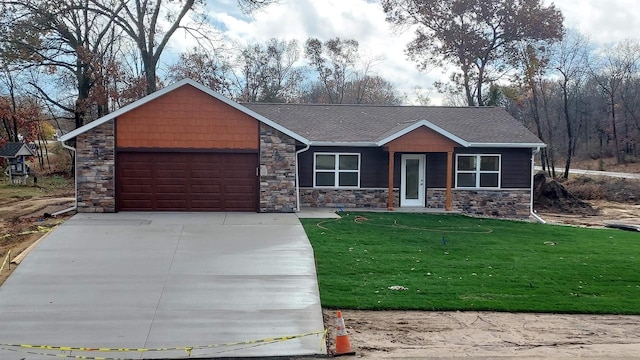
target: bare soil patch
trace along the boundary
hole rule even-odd
[[[64,214],[55,218],[44,215],[71,207],[75,198],[67,196],[72,195],[64,192],[56,195],[31,198],[5,198],[0,205],[0,264],[4,259],[8,251],[11,250],[10,259],[14,258],[53,228],[68,218],[71,214]],[[5,281],[15,268],[15,264],[8,263],[0,274],[0,285]]]
[[[607,222],[615,222],[636,225],[640,225],[640,204],[631,204],[614,202],[603,200],[592,200],[587,202],[595,209],[599,211],[595,214],[590,215],[570,214],[556,211],[552,209],[538,211],[538,214],[546,221],[550,223],[590,227],[604,227]]]
[[[507,358],[572,359],[579,358],[624,359],[638,358],[640,350],[640,316],[536,314],[480,312],[353,311],[343,311],[343,315],[352,346],[357,358],[375,359],[412,358],[479,358],[484,359]],[[334,350],[335,328],[335,310],[324,310],[325,326],[329,329],[328,348]]]

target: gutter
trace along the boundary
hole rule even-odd
[[[77,167],[77,156],[76,149],[66,144],[65,141],[60,140],[61,145],[68,150],[73,151],[74,161],[74,176],[75,190],[74,195],[75,199],[75,203],[72,207],[52,213],[53,218],[54,217],[64,213],[76,210],[78,206],[78,190]]]
[[[299,171],[298,166],[298,155],[303,152],[305,152],[310,149],[310,144],[306,144],[305,148],[299,150],[295,152],[295,176],[296,198],[296,211],[299,212],[301,211],[300,198]]]
[[[534,203],[534,175],[535,155],[539,153],[540,151],[540,147],[536,147],[538,148],[532,149],[531,164],[531,188],[530,192],[531,196],[530,201],[530,216],[540,223],[545,224],[547,222],[535,213],[533,205]]]

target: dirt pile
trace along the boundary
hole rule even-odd
[[[586,202],[581,199],[568,190],[565,186],[556,180],[549,178],[541,171],[534,176],[534,205],[536,209],[547,210],[568,214],[591,215],[597,215],[599,211]]]
[[[596,178],[584,176],[578,176],[571,179],[564,183],[565,187],[576,196],[584,200],[602,200],[620,203],[633,204],[640,204],[640,181],[634,179],[614,178],[603,178],[605,177]]]

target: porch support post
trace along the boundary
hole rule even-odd
[[[447,165],[446,188],[446,194],[445,211],[452,211],[452,190],[453,156],[453,151],[447,151]]]
[[[393,151],[389,151],[389,159],[388,164],[389,162],[388,171],[388,211],[392,211],[394,207],[394,195],[393,190],[394,180],[394,164],[395,152]]]

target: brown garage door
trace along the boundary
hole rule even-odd
[[[257,211],[257,185],[256,168],[258,164],[257,154],[198,153],[136,152],[119,152],[117,159],[117,199],[118,209],[124,211]]]

